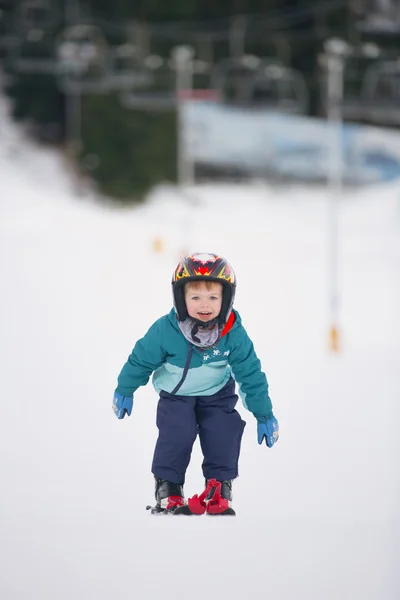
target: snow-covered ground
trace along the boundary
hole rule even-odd
[[[400,185],[378,188],[347,196],[340,203],[340,297],[341,353],[328,353],[328,199],[321,191],[293,188],[284,194],[265,187],[209,186],[193,190],[190,203],[171,189],[156,191],[145,206],[134,209],[116,209],[73,195],[71,183],[56,155],[30,145],[7,120],[0,105],[0,288],[0,486],[0,599],[5,600],[44,600],[189,599],[254,597],[278,600],[398,600],[400,596],[400,477],[399,473],[400,363]],[[240,475],[234,486],[237,519],[151,517],[144,507],[153,500],[152,453],[156,438],[155,413],[157,398],[151,384],[136,393],[133,416],[118,422],[110,408],[117,375],[136,340],[171,306],[170,275],[182,251],[213,251],[226,255],[235,268],[239,282],[236,304],[267,373],[276,416],[280,420],[281,440],[272,450],[257,445],[255,419],[240,406],[247,425],[243,439]],[[197,442],[185,485],[187,495],[202,491],[201,455]],[[156,241],[162,242],[162,252],[155,252]]]

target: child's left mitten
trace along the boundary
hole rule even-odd
[[[133,396],[123,396],[116,392],[114,392],[114,395],[112,407],[114,412],[118,419],[123,419],[126,413],[129,417],[132,411],[133,405]]]

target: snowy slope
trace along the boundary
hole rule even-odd
[[[1,108],[0,168],[1,320],[0,518],[1,598],[5,600],[104,600],[126,598],[171,600],[184,595],[196,600],[211,596],[241,600],[242,596],[288,600],[396,600],[400,597],[399,560],[400,495],[398,461],[400,446],[398,431],[400,388],[400,189],[392,186],[342,198],[340,209],[340,269],[342,353],[328,354],[327,199],[323,192],[295,188],[283,194],[264,187],[218,186],[192,190],[191,203],[171,189],[156,191],[143,208],[118,210],[73,195],[71,183],[58,156],[30,145],[8,120]],[[272,450],[257,446],[254,417],[239,407],[246,423],[239,477],[234,486],[237,519],[154,518],[143,510],[154,494],[150,466],[156,435],[155,420],[156,396],[150,384],[136,393],[133,417],[119,422],[110,410],[117,375],[134,343],[156,318],[170,309],[170,275],[183,250],[213,250],[227,256],[236,269],[239,284],[236,304],[268,375],[275,412],[281,423],[281,440]],[[186,495],[201,491],[200,449],[196,443],[187,478]],[[163,252],[154,252],[153,241],[162,238]]]

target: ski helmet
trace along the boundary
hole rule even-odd
[[[188,316],[184,295],[184,285],[191,281],[214,281],[222,284],[223,288],[223,294],[221,310],[217,320],[220,324],[224,325],[227,321],[231,313],[235,297],[236,287],[236,276],[231,266],[225,258],[211,253],[194,253],[183,258],[179,263],[174,271],[172,278],[172,286],[174,305],[179,322],[185,320]]]

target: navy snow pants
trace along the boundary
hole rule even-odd
[[[171,482],[183,484],[187,468],[189,464],[193,445],[198,433],[204,459],[202,464],[203,474],[206,479],[231,480],[238,476],[238,464],[241,441],[245,424],[235,407],[239,397],[235,394],[235,383],[232,377],[228,382],[217,394],[210,396],[195,396],[173,395],[161,390],[157,411],[157,425],[159,432],[153,459],[152,472],[155,476]]]

